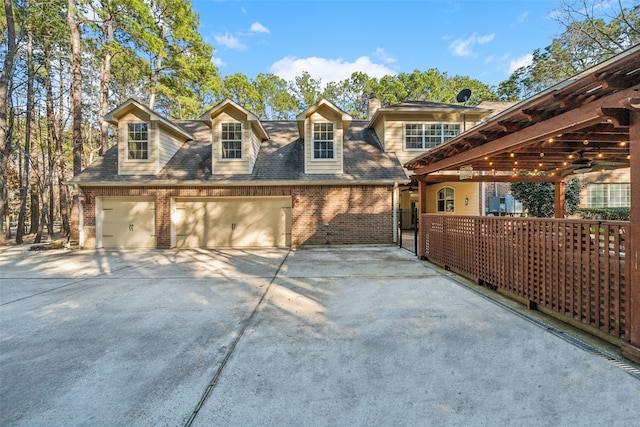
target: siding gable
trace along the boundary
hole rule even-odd
[[[310,174],[328,174],[343,173],[343,158],[344,132],[342,121],[339,120],[335,113],[326,109],[322,109],[307,118],[304,125],[305,133],[304,155],[305,161],[305,173]],[[334,157],[331,159],[314,159],[314,124],[319,123],[327,123],[325,122],[333,123],[334,139]]]
[[[303,145],[304,149],[304,174],[340,174],[344,173],[344,138],[352,120],[350,116],[329,102],[323,99],[316,104],[308,108],[298,115],[297,119],[300,138],[304,141]],[[333,158],[314,158],[314,125],[319,123],[331,123],[333,126],[333,148],[334,154]]]
[[[231,100],[227,99],[200,117],[211,129],[212,171],[214,175],[227,175],[252,174],[262,141],[268,138],[257,117]],[[242,131],[241,147],[242,153],[241,158],[233,158],[229,159],[223,158],[222,141],[222,123],[240,123]]]
[[[117,163],[119,175],[156,175],[171,159],[185,142],[194,138],[189,134],[166,119],[140,104],[134,100],[130,99],[117,108],[106,115],[105,120],[110,123],[116,125],[118,130],[117,135],[118,148]],[[128,125],[133,123],[143,123],[147,125],[147,159],[129,159]]]

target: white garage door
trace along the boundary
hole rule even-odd
[[[177,247],[283,247],[290,246],[291,242],[290,232],[291,228],[291,197],[272,197],[268,198],[225,198],[203,199],[175,199],[175,241]]]
[[[152,200],[136,198],[102,198],[99,211],[102,234],[102,247],[109,248],[135,248],[156,247],[155,224],[155,204]]]

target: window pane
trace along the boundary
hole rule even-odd
[[[442,132],[442,124],[431,124],[425,126],[425,148],[435,148],[442,143],[441,131]]]
[[[405,147],[408,149],[424,149],[423,142],[424,138],[423,131],[423,126],[420,124],[405,124]]]
[[[460,125],[458,124],[443,124],[443,142],[445,142],[451,139],[460,134]]]
[[[630,207],[630,183],[605,183],[603,184],[588,184],[587,191],[587,206],[591,208],[622,207]]]
[[[127,143],[128,151],[128,159],[137,160],[144,160],[148,159],[148,128],[146,123],[130,123],[127,125],[128,135],[128,139]]]
[[[221,123],[221,155],[222,159],[242,159],[242,127],[241,123],[232,122],[234,123]]]
[[[314,123],[313,159],[334,159],[334,138],[333,123]]]
[[[438,200],[437,205],[438,212],[454,212],[454,196],[455,192],[453,188],[449,187],[444,187],[438,191],[437,196]]]

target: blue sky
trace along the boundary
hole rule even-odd
[[[451,75],[465,75],[494,86],[508,78],[514,69],[526,63],[534,49],[548,46],[553,36],[561,33],[562,27],[550,17],[562,0],[367,0],[261,0],[245,1],[193,0],[193,7],[200,15],[200,33],[215,49],[214,62],[222,76],[237,73],[253,78],[259,73],[273,73],[290,82],[305,71],[324,83],[346,79],[355,71],[365,72],[372,77],[436,68]]]

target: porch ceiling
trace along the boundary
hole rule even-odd
[[[425,153],[406,163],[405,166],[419,176],[441,171],[458,171],[463,167],[470,167],[475,171],[484,171],[486,175],[511,176],[521,172],[539,172],[553,181],[569,175],[582,172],[630,167],[629,133],[630,127],[629,109],[640,109],[640,44],[588,70],[510,108],[437,148]]]

